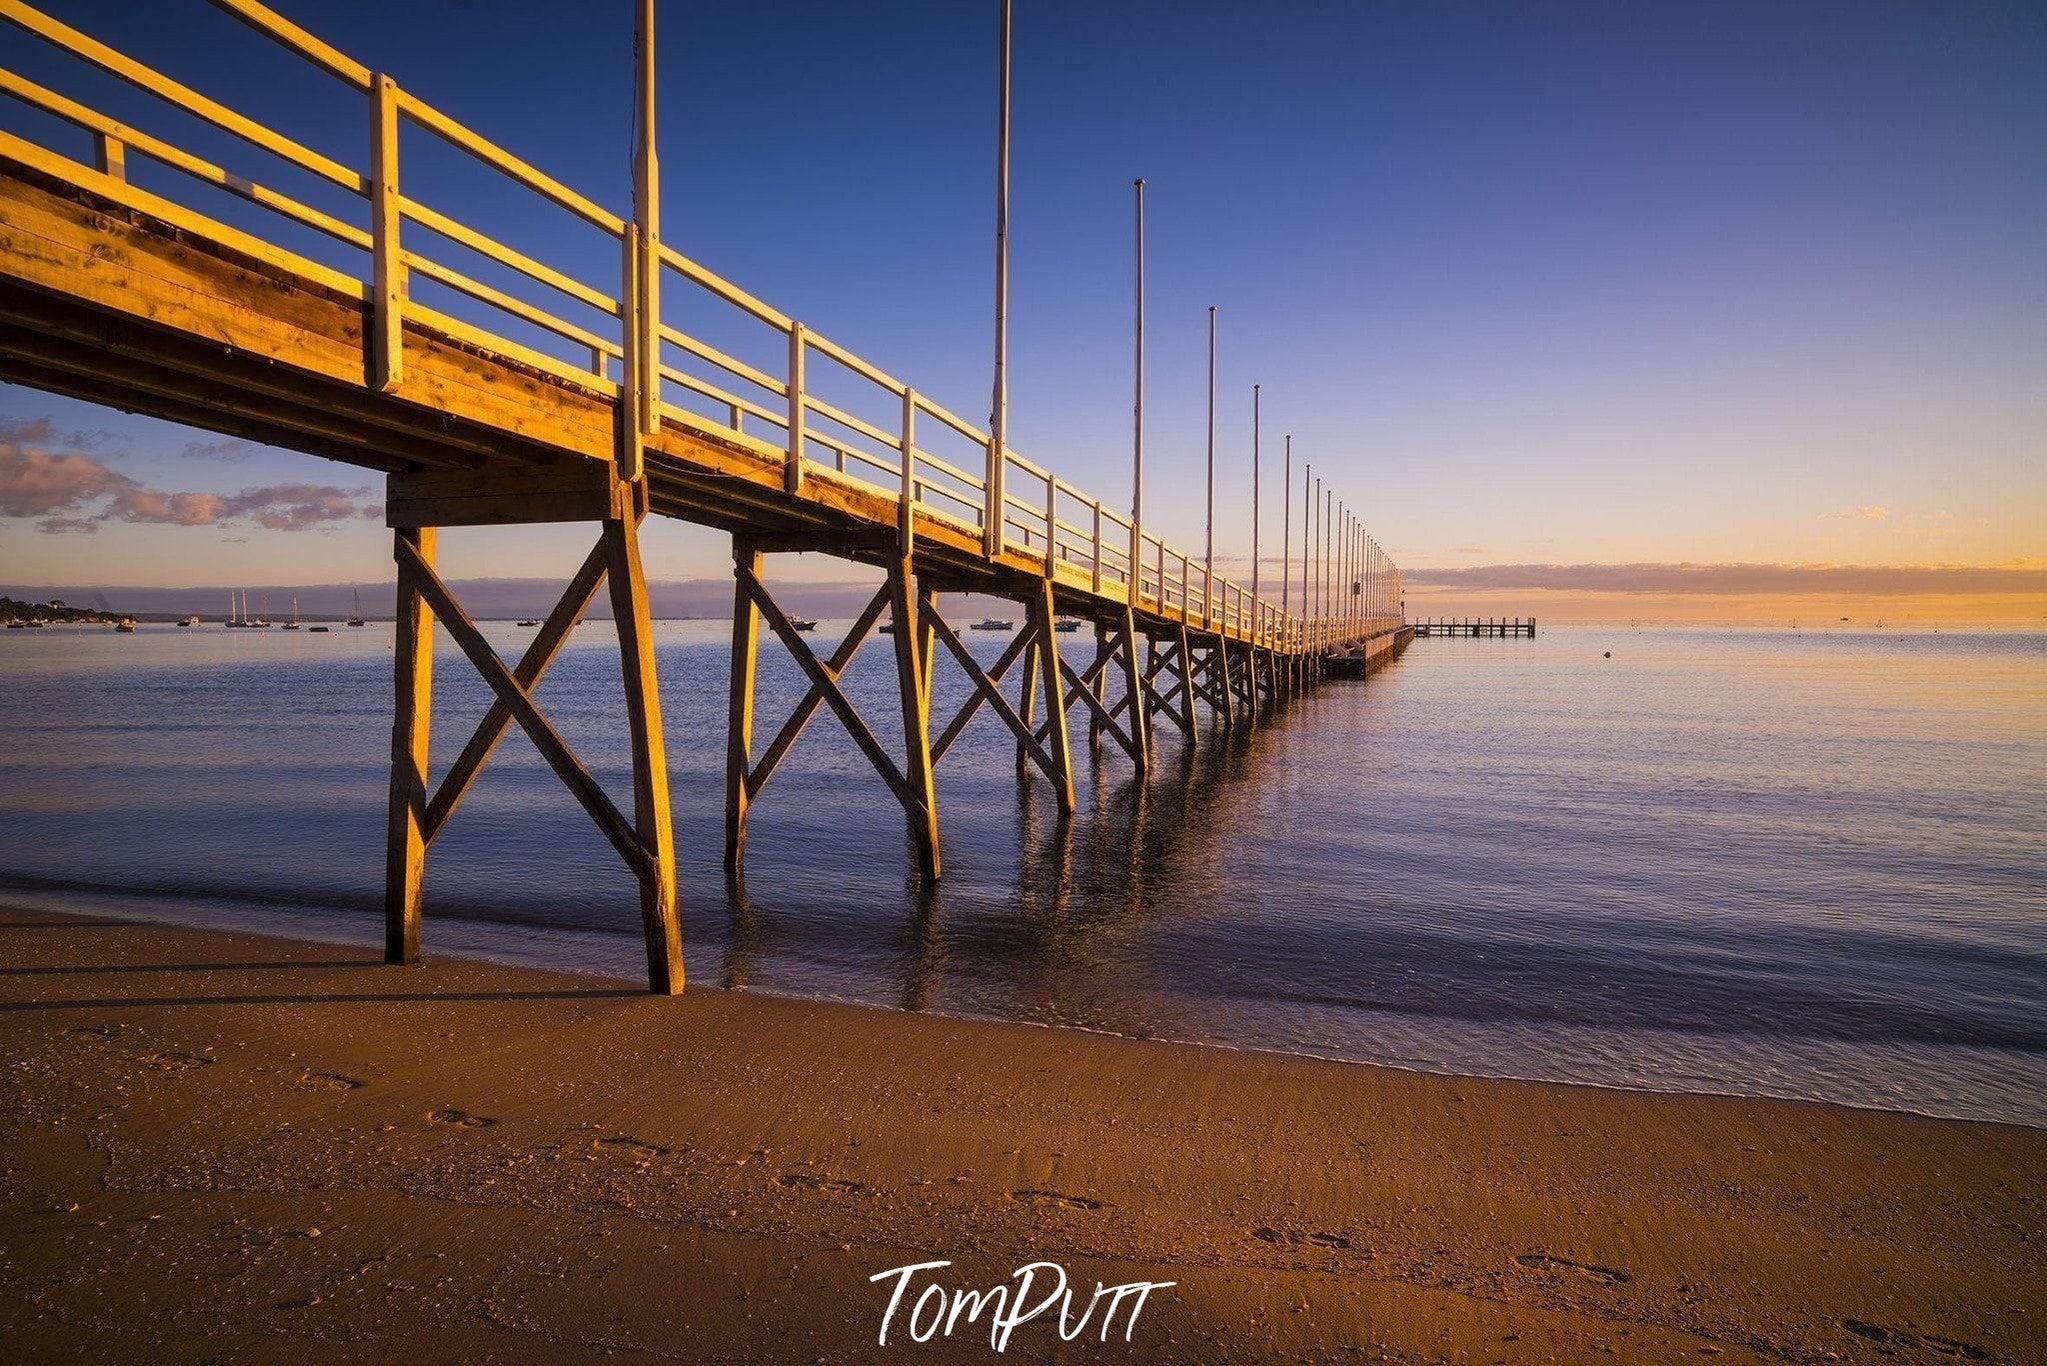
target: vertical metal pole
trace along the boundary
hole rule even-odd
[[[1321,631],[1321,622],[1325,600],[1321,573],[1322,553],[1324,537],[1322,511],[1324,501],[1322,479],[1315,480],[1315,519],[1314,560],[1315,565],[1313,609],[1311,615],[1314,625],[1314,642],[1319,646]]]
[[[1130,606],[1134,609],[1140,605],[1142,582],[1142,533],[1145,357],[1144,338],[1145,312],[1145,181],[1141,177],[1134,182],[1135,212],[1135,286],[1133,436],[1133,485],[1129,563],[1131,574]],[[1164,585],[1162,574],[1158,591],[1163,606]]]
[[[1254,383],[1253,499],[1252,558],[1250,592],[1254,604],[1259,600],[1260,570],[1259,566],[1261,509],[1260,495],[1260,452],[1261,386]],[[1253,641],[1255,646],[1257,636],[1254,630]]]
[[[652,433],[659,430],[660,385],[659,381],[660,339],[659,173],[655,129],[655,59],[654,0],[639,0],[635,40],[637,145],[635,159],[635,220],[639,229],[638,291],[643,343],[639,353],[641,368],[637,419],[643,432]]]
[[[1310,510],[1311,506],[1312,462],[1307,462],[1304,469],[1303,498],[1303,551],[1301,605],[1302,617],[1302,635],[1301,646],[1305,649],[1308,625],[1311,615],[1311,606],[1309,586],[1309,573],[1310,549],[1312,536]]]
[[[1215,448],[1216,329],[1217,325],[1217,308],[1211,304],[1208,310],[1208,357],[1206,538],[1203,613],[1204,625],[1209,625],[1213,592],[1214,543]]]
[[[1280,606],[1282,619],[1290,609],[1291,555],[1291,433],[1285,436],[1285,449],[1282,504],[1283,509],[1282,600]]]
[[[1002,0],[1001,13],[997,176],[996,191],[996,256],[994,370],[989,446],[985,478],[984,553],[992,559],[1002,554],[1006,516],[1005,488],[1007,396],[1008,237],[1011,82],[1011,41],[1013,0]]]
[[[1325,622],[1325,638],[1328,633],[1328,625],[1334,615],[1332,598],[1333,580],[1332,572],[1334,523],[1331,516],[1334,506],[1333,487],[1324,491],[1322,518],[1321,548],[1322,612]]]

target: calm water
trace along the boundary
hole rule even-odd
[[[1454,1071],[1829,1100],[2047,1125],[2047,636],[1556,629],[1534,642],[1422,641],[1368,685],[1333,684],[1267,729],[1187,755],[1172,741],[1142,788],[1113,752],[1083,778],[1079,816],[1062,825],[1042,781],[1022,783],[994,720],[980,719],[940,768],[947,878],[935,896],[918,893],[897,808],[827,711],[755,807],[743,895],[719,869],[726,627],[678,621],[658,627],[683,872],[685,953],[695,982]],[[376,943],[389,712],[389,629],[234,633],[217,628],[8,632],[0,640],[0,887],[15,903],[142,914]],[[428,879],[427,947],[635,975],[640,971],[634,886],[579,809],[515,731],[433,852]],[[618,673],[607,624],[585,625],[540,692],[557,725],[615,793],[625,794]],[[486,702],[484,689],[444,638],[434,747],[445,764]],[[892,656],[878,639],[848,675],[879,733],[893,745]],[[763,744],[800,689],[794,667],[764,643]],[[531,634],[504,624],[488,631],[509,654]],[[956,672],[942,679],[941,717],[963,696]]]

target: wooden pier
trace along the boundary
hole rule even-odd
[[[1324,676],[1326,661],[1401,631],[1399,570],[1323,492],[1287,556],[1280,597],[1245,588],[919,391],[680,252],[660,237],[648,4],[643,4],[636,180],[629,216],[589,198],[252,0],[212,1],[361,99],[368,136],[356,165],[328,157],[17,0],[0,0],[0,21],[158,98],[175,118],[198,117],[355,212],[321,208],[0,66],[0,92],[51,117],[50,146],[0,131],[0,379],[381,471],[397,567],[398,603],[386,882],[387,960],[418,959],[425,857],[512,723],[525,733],[638,879],[650,987],[672,993],[684,983],[668,775],[639,534],[648,515],[675,517],[731,533],[734,583],[726,777],[725,863],[742,871],[749,812],[819,709],[832,710],[903,810],[923,877],[942,873],[937,771],[964,727],[985,710],[1015,738],[1020,765],[1050,784],[1062,814],[1074,809],[1073,709],[1085,718],[1089,753],[1146,770],[1161,720],[1188,742],[1263,721]],[[515,666],[504,665],[437,571],[441,530],[541,522],[586,523],[593,547]],[[436,137],[578,222],[619,265],[611,279],[578,279],[437,208],[400,159],[400,129]],[[537,686],[599,589],[609,594],[619,646],[633,779],[630,810],[616,806],[535,701]],[[884,581],[844,639],[823,656],[813,650],[762,577],[768,555],[819,552],[880,568]],[[428,764],[436,621],[489,686],[497,700],[436,784]],[[839,684],[884,613],[892,619],[901,744],[890,745]],[[940,593],[989,593],[1024,605],[1025,623],[991,666],[979,662],[938,608]],[[758,750],[755,679],[762,624],[808,678],[808,692]],[[721,307],[768,339],[750,361],[681,327]],[[961,669],[973,691],[958,714],[932,727],[933,678],[941,666]],[[182,174],[180,198],[132,183],[126,168],[141,159]],[[1062,650],[1061,615],[1093,625],[1092,654]],[[244,202],[231,225],[208,212],[226,194]],[[663,307],[678,283],[689,307]]]
[[[1522,637],[1533,639],[1536,635],[1536,618],[1479,618],[1439,619],[1413,622],[1412,628],[1415,635],[1421,637],[1511,638]]]

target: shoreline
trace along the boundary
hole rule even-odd
[[[2004,1125],[2047,1133],[2047,1120],[1936,1110],[1823,1096],[1746,1092],[1567,1077],[1548,1077],[1385,1058],[1358,1058],[1226,1040],[1131,1034],[1069,1021],[1044,1021],[931,1009],[915,1012],[936,1019],[1011,1025],[1263,1057],[1287,1058],[1448,1078],[1576,1087],[1629,1094],[1831,1106],[1855,1112],[1899,1115],[1961,1123]],[[171,924],[206,932],[381,952],[381,912],[358,907],[365,923],[358,934],[299,923],[270,929],[237,924],[239,906],[307,922],[323,908],[317,901],[281,902],[267,898],[181,897],[168,915],[161,910],[165,898],[148,892],[86,885],[0,882],[0,915],[15,909],[50,915],[106,914],[143,924]],[[445,912],[436,917],[437,953],[454,959],[581,978],[610,987],[633,986],[643,948],[635,933],[485,920]],[[900,1008],[854,995],[715,985],[692,979],[690,991],[731,991],[774,999],[815,1002],[897,1014]],[[615,944],[620,967],[615,974],[595,965],[564,962],[541,947],[522,948],[520,942],[542,938]],[[89,911],[23,901],[44,898],[76,902],[81,894],[120,906],[95,906]]]
[[[868,1277],[911,1262],[949,1258],[948,1284],[992,1287],[1029,1260],[1058,1260],[1080,1285],[1163,1279],[1129,1342],[1061,1344],[1045,1320],[1019,1327],[1008,1355],[1193,1360],[1822,1360],[2047,1358],[2047,1324],[2024,1310],[2047,1271],[2047,1132],[1810,1102],[1715,1097],[1482,1078],[713,989],[665,1002],[592,978],[455,958],[390,970],[348,946],[8,909],[0,993],[9,1113],[0,1327],[32,1357],[180,1359],[425,1347],[430,1357],[746,1360],[990,1359],[986,1336],[876,1347],[886,1296]]]

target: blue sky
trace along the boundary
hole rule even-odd
[[[1150,182],[1150,521],[1190,546],[1200,541],[1205,308],[1221,308],[1224,493],[1248,493],[1251,383],[1264,384],[1269,490],[1287,431],[1404,563],[1707,561],[2002,564],[2041,558],[2047,505],[2047,12],[2030,5],[1021,4],[1017,4],[1011,439],[1019,449],[1104,494],[1128,490],[1131,178]],[[988,405],[995,4],[690,6],[666,0],[660,37],[665,236],[680,248],[976,420]],[[628,202],[629,3],[286,4],[285,14],[606,204]],[[387,538],[361,517],[278,531],[248,519],[195,526],[112,522],[90,537],[0,519],[0,579],[194,582],[275,581],[287,555],[312,580],[388,575]],[[362,101],[197,1],[50,3],[52,14],[355,166],[365,162]],[[188,454],[210,438],[2,387],[0,419],[104,436],[76,448],[151,489],[222,493],[305,484],[355,491],[372,477],[291,453]],[[612,268],[596,236],[532,207],[418,139],[407,189],[591,279]],[[227,146],[9,30],[4,63],[210,154]],[[582,552],[580,532],[499,532],[449,556],[462,573],[568,571]],[[649,540],[656,574],[720,572],[721,537],[666,528]],[[84,155],[83,139],[7,107],[0,126]],[[1248,497],[1232,497],[1220,543],[1248,549]],[[236,168],[298,188],[261,154],[235,153]]]

